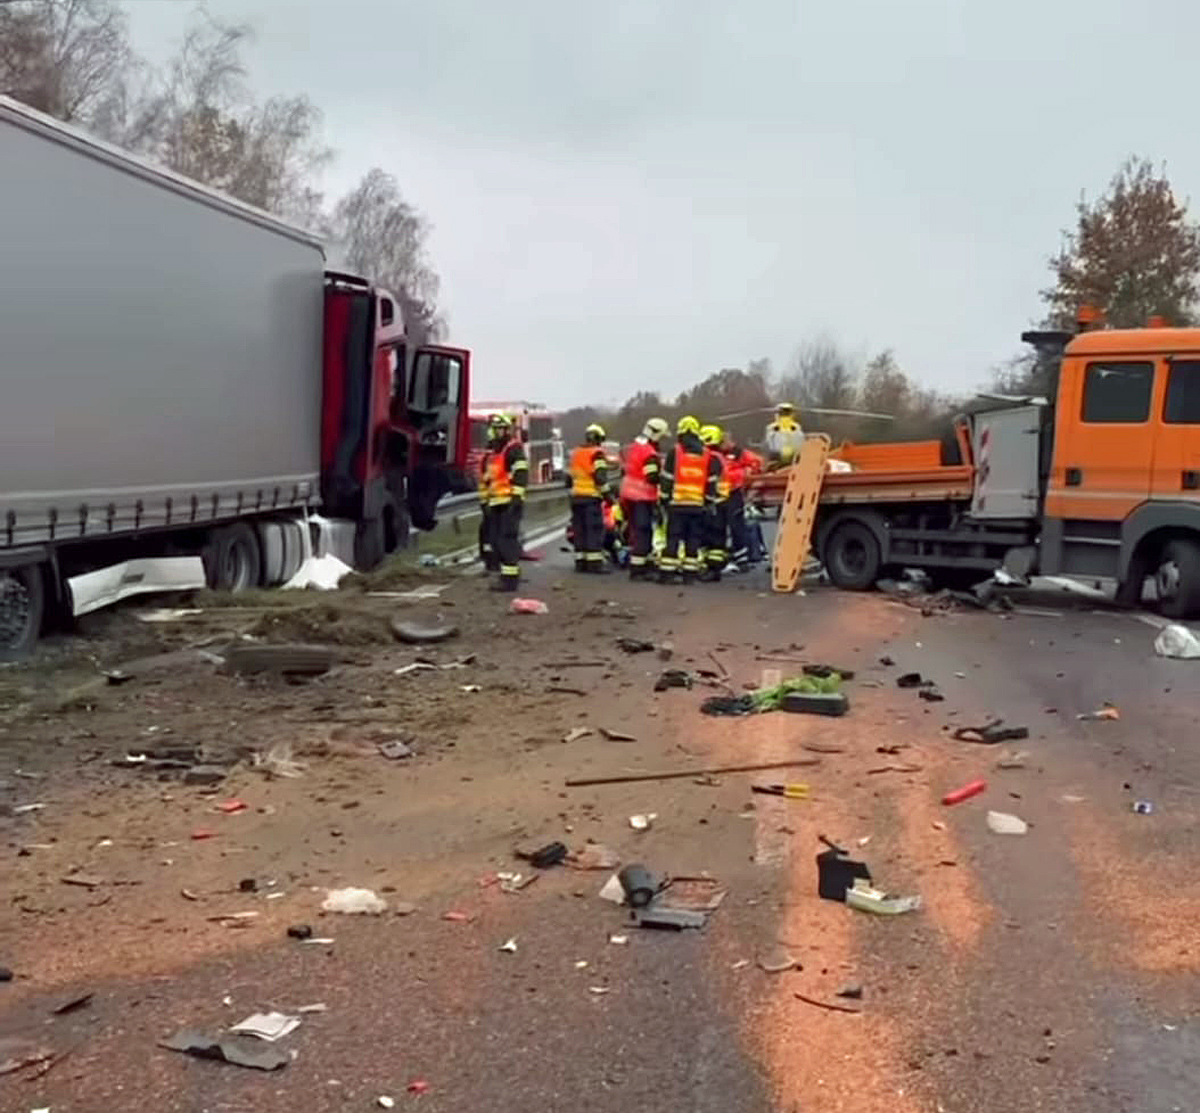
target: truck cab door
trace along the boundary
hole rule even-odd
[[[1152,401],[1155,395],[1156,361],[1153,356],[1137,358],[1109,358],[1083,359],[1062,380],[1054,455],[1047,500],[1047,515],[1076,523],[1076,529],[1097,545],[1116,537],[1113,528],[1150,496],[1156,422],[1152,420]]]
[[[407,408],[418,434],[420,458],[424,461],[462,467],[469,446],[469,419],[466,406],[469,375],[469,351],[436,346],[420,348],[415,352],[408,387]]]
[[[1161,500],[1178,499],[1200,503],[1200,357],[1168,357],[1165,361],[1165,384],[1160,424],[1157,428],[1151,488],[1152,497]]]

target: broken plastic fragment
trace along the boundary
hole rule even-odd
[[[629,817],[629,824],[632,829],[639,831],[644,831],[649,829],[657,818],[657,813],[637,813]]]
[[[370,889],[350,887],[336,890],[329,890],[321,906],[324,911],[345,914],[368,914],[375,915],[383,913],[387,908],[387,902]]]
[[[993,833],[1005,835],[1024,835],[1028,829],[1027,823],[1019,817],[1011,814],[994,811],[987,811],[987,826]]]
[[[540,600],[529,598],[516,598],[511,601],[509,611],[514,614],[544,615],[549,612],[548,606]]]
[[[252,1015],[230,1028],[231,1032],[241,1035],[246,1035],[269,1042],[274,1042],[289,1034],[302,1023],[299,1017],[272,1011],[273,1012]]]
[[[876,914],[891,915],[907,913],[921,908],[921,899],[920,895],[904,896],[890,895],[861,879],[856,879],[853,886],[846,891],[846,904],[859,910]]]
[[[518,948],[517,946],[516,937],[507,939],[504,943],[500,945],[499,950],[506,953],[516,953]]]

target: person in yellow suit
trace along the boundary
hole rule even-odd
[[[783,402],[775,407],[775,420],[767,427],[764,442],[767,454],[769,471],[790,465],[803,444],[804,434],[795,412],[795,408],[791,403]]]

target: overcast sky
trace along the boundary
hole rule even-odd
[[[1189,196],[1200,173],[1194,130],[1195,76],[1186,44],[1198,41],[1200,6],[1184,0],[1042,0],[865,0],[607,0],[208,0],[215,16],[253,21],[252,82],[262,94],[305,92],[324,110],[326,138],[339,154],[324,187],[337,195],[374,164],[389,170],[435,225],[431,243],[454,341],[474,349],[477,395],[561,404],[620,401],[639,388],[675,393],[713,370],[767,354],[780,367],[800,340],[822,333],[861,353],[890,346],[913,375],[946,391],[968,391],[1020,347],[1018,335],[1039,313],[1046,263],[1082,189],[1097,193],[1131,151],[1165,162],[1178,191]],[[136,45],[160,60],[177,41],[192,6],[187,0],[127,0]]]

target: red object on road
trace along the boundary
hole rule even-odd
[[[232,814],[247,809],[248,805],[244,801],[235,798],[216,804],[217,810],[226,814]]]
[[[217,833],[215,830],[207,829],[196,829],[191,834],[191,840],[202,840],[215,837]]]
[[[427,1093],[430,1088],[429,1082],[423,1079],[418,1079],[409,1083],[407,1088],[409,1093],[419,1095]]]
[[[942,799],[942,804],[947,806],[957,804],[973,797],[985,791],[987,787],[986,780],[975,780],[958,789],[946,794]]]

